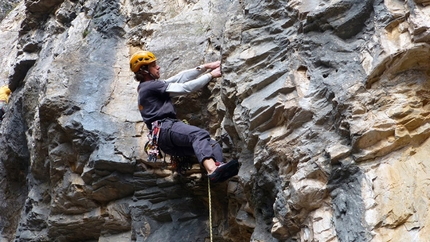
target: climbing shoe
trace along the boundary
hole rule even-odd
[[[238,174],[239,168],[239,164],[237,160],[232,160],[227,163],[221,164],[220,164],[214,172],[208,176],[211,182],[216,183],[223,182],[232,177]]]

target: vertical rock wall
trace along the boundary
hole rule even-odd
[[[428,208],[430,198],[427,193],[429,136],[429,28],[430,8],[427,1],[418,0],[266,1],[187,0],[169,1],[80,1],[42,0],[38,1],[7,2],[0,26],[0,82],[13,90],[8,111],[0,127],[0,241],[208,241],[211,232],[216,241],[423,241],[429,237]],[[211,186],[211,210],[209,205],[207,181],[198,164],[194,164],[184,177],[172,171],[169,162],[149,163],[143,149],[147,132],[137,110],[136,84],[128,66],[128,58],[136,49],[149,49],[157,55],[163,78],[208,61],[222,60],[223,75],[198,93],[175,99],[180,118],[209,130],[215,139],[224,138],[223,146],[226,158],[237,157],[241,164],[240,175],[226,183]]]

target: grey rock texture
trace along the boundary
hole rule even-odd
[[[424,241],[430,237],[428,182],[429,178],[430,92],[430,1],[420,0],[327,1],[313,0],[266,1],[246,0],[240,1],[218,0],[137,1],[85,0],[2,1],[0,16],[0,84],[8,84],[12,91],[8,110],[0,128],[0,241],[211,241],[241,242],[246,241]],[[128,65],[130,55],[140,49],[148,49],[156,54],[163,78],[208,61],[221,60],[223,76],[196,93],[175,99],[179,118],[208,130],[215,139],[222,140],[226,159],[238,158],[241,166],[238,176],[225,183],[208,186],[207,179],[196,162],[184,176],[175,172],[167,156],[166,161],[149,162],[143,149],[148,131],[141,119],[137,107],[136,83]]]

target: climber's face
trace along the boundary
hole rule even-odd
[[[148,65],[148,70],[151,75],[152,73],[152,77],[155,79],[159,79],[160,78],[160,74],[159,69],[160,71],[160,66],[157,65],[156,61],[153,62]]]

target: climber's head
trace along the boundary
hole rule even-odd
[[[136,75],[136,80],[141,81],[145,79],[158,79],[160,76],[159,71],[160,67],[156,64],[156,58],[154,54],[148,51],[138,51],[131,56],[130,61],[130,68]],[[147,76],[148,78],[144,77]]]

